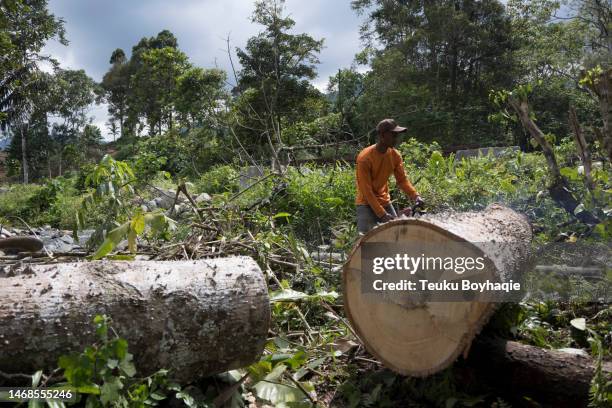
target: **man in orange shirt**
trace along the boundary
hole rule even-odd
[[[356,166],[357,195],[356,199],[357,211],[357,227],[360,234],[364,234],[378,223],[390,221],[398,216],[391,202],[388,187],[389,175],[394,174],[398,185],[406,194],[418,204],[423,204],[422,199],[406,176],[401,155],[395,148],[399,134],[405,132],[406,128],[398,126],[394,119],[384,119],[377,126],[378,142],[362,150],[357,157]]]

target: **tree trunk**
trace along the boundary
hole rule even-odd
[[[548,188],[550,194],[553,199],[570,214],[586,224],[596,224],[601,221],[588,211],[584,210],[576,214],[575,211],[579,203],[570,190],[567,180],[561,174],[553,149],[546,139],[544,134],[532,119],[529,114],[529,106],[526,100],[519,100],[515,98],[509,98],[509,104],[517,114],[522,125],[536,141],[541,148],[546,159],[552,176],[553,182]]]
[[[588,189],[592,191],[595,185],[594,184],[591,173],[591,166],[592,168],[590,149],[582,132],[575,109],[572,105],[568,114],[570,126],[573,130],[578,153],[584,168],[585,184]]]
[[[56,368],[59,355],[81,351],[96,340],[92,321],[96,314],[105,314],[111,318],[114,330],[127,341],[140,375],[145,376],[163,368],[171,369],[171,377],[182,382],[191,382],[199,377],[249,365],[259,357],[266,341],[270,318],[269,298],[264,276],[255,261],[247,257],[232,257],[196,261],[156,262],[139,261],[127,262],[100,261],[83,263],[27,266],[0,272],[0,338],[2,342],[0,371],[30,373],[36,370]]]
[[[522,125],[536,141],[541,148],[544,155],[547,161],[549,169],[553,178],[555,181],[562,178],[552,147],[546,139],[544,134],[530,117],[529,114],[529,104],[525,101],[520,101],[512,98],[508,101],[517,114]]]
[[[22,158],[23,180],[24,185],[29,183],[29,174],[28,167],[27,152],[26,133],[25,129],[26,125],[22,124],[20,127],[21,142]]]
[[[526,218],[499,204],[493,204],[480,212],[456,213],[444,213],[417,218],[399,219],[375,228],[360,239],[351,253],[343,269],[345,310],[355,330],[368,350],[388,367],[404,375],[425,376],[440,371],[454,362],[461,353],[467,352],[473,339],[490,317],[497,304],[479,299],[475,301],[420,301],[413,292],[404,291],[400,294],[387,295],[391,301],[382,299],[380,294],[365,293],[361,278],[367,279],[371,272],[366,265],[362,265],[362,247],[367,243],[400,244],[410,248],[420,245],[428,245],[449,250],[448,256],[456,255],[452,247],[459,244],[463,246],[461,255],[484,256],[487,260],[486,267],[481,273],[480,280],[507,282],[519,279],[529,258],[529,248],[532,235],[530,226]],[[449,280],[457,280],[459,275],[452,273],[440,276]],[[411,256],[422,255],[420,251]]]
[[[602,146],[604,150],[608,155],[608,158],[612,163],[612,92],[610,88],[612,88],[612,68],[609,68],[600,75],[596,84],[597,91],[596,93],[599,100],[600,110],[602,117],[603,126],[601,132],[603,141]]]
[[[589,357],[557,350],[550,350],[506,340],[486,337],[479,337],[474,343],[468,359],[458,367],[458,372],[465,378],[472,378],[476,383],[484,382],[500,391],[503,397],[514,403],[526,405],[524,397],[528,397],[547,406],[558,408],[571,407],[586,407],[588,403],[590,383],[595,373],[596,363]],[[604,378],[612,376],[612,362],[602,362],[602,371]]]

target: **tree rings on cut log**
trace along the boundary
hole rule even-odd
[[[516,281],[522,273],[528,260],[531,237],[531,227],[525,217],[502,205],[494,204],[479,212],[449,212],[424,216],[419,218],[405,218],[392,221],[376,227],[361,238],[356,244],[343,268],[344,304],[346,312],[356,332],[369,352],[389,368],[404,375],[426,376],[442,370],[454,362],[461,353],[467,353],[472,341],[489,319],[496,307],[496,303],[477,301],[437,302],[410,300],[410,292],[401,293],[401,297],[390,295],[392,302],[364,292],[362,286],[362,248],[365,243],[414,243],[443,246],[447,243],[460,243],[474,254],[484,255],[489,261],[485,270],[485,277],[500,282]],[[504,243],[503,246],[487,246],[491,243]]]
[[[11,373],[32,373],[39,369],[54,369],[61,355],[82,351],[96,340],[93,322],[95,315],[105,314],[111,318],[114,330],[127,341],[140,376],[149,375],[162,368],[171,370],[170,374],[175,380],[191,382],[199,377],[250,365],[260,357],[266,341],[270,320],[269,296],[264,275],[254,260],[248,257],[229,257],[194,261],[103,261],[15,267],[11,265],[0,271],[0,371]]]

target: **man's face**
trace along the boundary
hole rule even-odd
[[[388,148],[395,147],[399,139],[399,133],[391,131],[385,131],[381,136],[381,140],[384,145]]]

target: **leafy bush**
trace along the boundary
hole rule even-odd
[[[234,192],[238,191],[240,187],[239,182],[239,170],[230,165],[217,165],[212,168],[201,176],[199,180],[195,182],[197,192],[205,192],[211,194],[215,194],[227,192]]]
[[[0,195],[0,216],[9,220],[11,224],[21,224],[17,217],[22,219],[32,226],[48,224],[54,227],[65,229],[72,229],[75,224],[75,218],[81,199],[74,185],[74,179],[59,177],[40,185],[29,184],[25,185],[17,185],[10,187],[8,191]]]
[[[1,194],[0,195],[0,216],[7,217],[17,216],[25,219],[29,219],[41,212],[41,207],[34,208],[30,205],[32,201],[36,201],[36,197],[40,194],[44,187],[39,185],[28,184],[26,185],[15,185],[9,188],[9,190]]]
[[[278,211],[283,211],[291,214],[290,219],[292,224],[300,235],[304,237],[320,239],[321,234],[328,235],[331,227],[344,221],[353,220],[354,215],[355,185],[354,170],[349,166],[327,167],[323,168],[312,166],[300,169],[290,168],[287,174],[287,183],[286,196],[279,199],[277,206]]]
[[[91,346],[86,347],[82,353],[61,356],[59,360],[59,366],[66,381],[60,385],[75,389],[81,402],[85,401],[85,406],[93,408],[112,407],[133,407],[156,406],[162,401],[168,398],[174,393],[177,399],[192,398],[182,393],[179,385],[168,381],[168,370],[160,370],[150,376],[143,378],[136,377],[137,372],[132,360],[132,355],[128,351],[128,342],[115,334],[111,334],[110,321],[109,317],[97,315],[94,319],[95,328],[98,339],[96,343]]]

